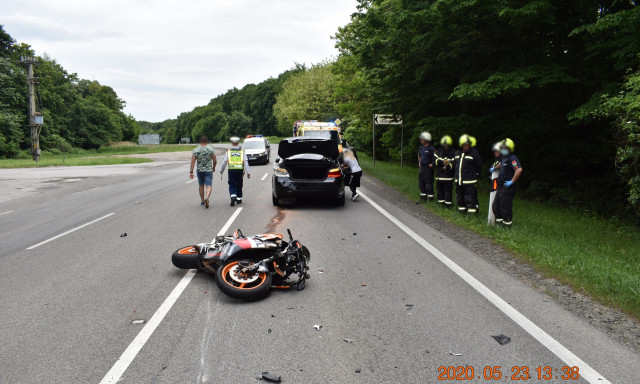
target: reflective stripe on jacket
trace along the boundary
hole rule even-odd
[[[454,163],[455,179],[456,184],[461,185],[475,184],[478,180],[478,176],[481,171],[482,164],[480,156],[478,152],[475,148],[471,148],[468,152],[458,151],[456,154]]]

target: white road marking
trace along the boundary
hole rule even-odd
[[[115,214],[116,213],[110,213],[106,215],[94,220],[74,228],[55,236],[51,238],[26,248],[27,250],[31,250],[45,244],[64,236],[78,230],[90,225],[107,218]]]
[[[264,181],[268,175],[268,173],[264,173],[266,174],[261,178],[261,181]]]
[[[188,183],[194,182],[198,180],[199,179],[195,178],[193,179],[188,181],[184,184],[190,184]]]
[[[0,212],[0,216],[1,215],[7,214],[13,212],[13,210],[8,210],[10,211]]]
[[[187,272],[139,333],[100,382],[100,384],[112,384],[117,383],[158,326],[183,292],[196,274],[197,270],[193,269],[187,271]],[[225,233],[232,224],[242,210],[242,208],[238,208],[221,229],[218,235]]]
[[[66,195],[66,197],[69,196],[71,196],[83,193],[94,190],[98,189],[98,187],[94,187],[96,188],[93,188],[81,191]]]
[[[360,191],[358,192],[362,197],[384,216],[388,219],[449,268],[479,293],[492,303],[501,311],[569,366],[579,366],[580,376],[591,384],[612,384],[605,378],[539,327],[458,265],[453,261],[395,217],[388,212]]]

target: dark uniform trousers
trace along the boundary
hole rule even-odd
[[[501,186],[498,189],[493,204],[492,209],[498,223],[501,222],[505,225],[509,226],[512,224],[513,216],[513,201],[516,194],[516,186],[512,185],[511,187]]]
[[[426,197],[432,199],[434,195],[434,190],[433,186],[434,182],[434,169],[427,166],[420,167],[419,176],[419,188],[421,195],[426,195]]]
[[[447,206],[450,206],[452,204],[453,186],[453,180],[437,180],[436,184],[437,186],[437,199],[439,203],[443,203]]]
[[[466,211],[470,213],[477,213],[478,203],[477,191],[475,183],[471,184],[461,184],[463,185],[456,184],[456,193],[458,209],[461,211]]]

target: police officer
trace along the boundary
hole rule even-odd
[[[420,202],[434,199],[434,190],[433,186],[434,180],[434,158],[435,148],[431,145],[432,137],[429,132],[422,132],[419,137],[420,139],[421,145],[418,152],[418,158],[420,170],[419,171],[419,180]]]
[[[241,204],[243,195],[242,189],[243,187],[243,179],[245,172],[250,179],[250,174],[248,161],[244,151],[240,146],[240,138],[234,136],[230,138],[231,146],[225,155],[220,173],[223,173],[227,164],[229,168],[228,173],[229,192],[231,201],[230,205],[234,207],[236,203]]]
[[[478,202],[476,185],[478,180],[478,176],[481,171],[482,165],[481,159],[479,153],[476,148],[476,138],[465,134],[460,137],[459,141],[460,149],[456,154],[454,162],[454,168],[458,209],[462,213],[467,212],[470,214],[477,214]]]
[[[435,177],[437,189],[437,199],[438,203],[442,204],[447,208],[451,208],[452,202],[454,171],[453,165],[455,158],[455,151],[452,147],[453,142],[451,136],[445,135],[440,142],[441,145],[436,152],[434,156],[435,162],[436,177]]]
[[[515,144],[512,139],[507,138],[501,142],[500,147],[501,158],[500,171],[498,178],[498,189],[496,197],[493,203],[492,207],[497,223],[501,223],[506,227],[510,228],[512,224],[513,214],[513,202],[516,192],[516,183],[522,173],[522,167],[518,158],[514,153],[515,148]]]

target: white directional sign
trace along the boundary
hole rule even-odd
[[[375,114],[374,117],[374,123],[377,125],[401,125],[403,124],[402,117],[400,116],[396,116],[388,114]]]

